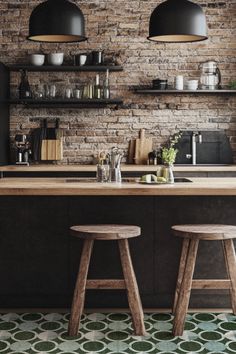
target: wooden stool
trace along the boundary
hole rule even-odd
[[[139,226],[119,225],[84,225],[80,226],[75,226],[71,227],[71,234],[84,240],[78,275],[74,292],[72,307],[68,330],[70,336],[74,336],[77,335],[79,329],[80,321],[84,306],[85,294],[85,289],[126,289],[127,291],[129,306],[132,317],[135,335],[141,336],[145,335],[145,331],[143,311],[137,283],[133,267],[129,249],[128,238],[140,236],[141,230]],[[93,246],[94,240],[117,240],[118,242],[124,279],[87,280],[88,270]]]
[[[234,245],[233,241],[236,237],[236,226],[224,225],[179,225],[171,227],[175,236],[183,238],[183,243],[178,276],[174,302],[173,311],[174,316],[173,333],[175,336],[179,336],[183,334],[185,320],[188,308],[191,289],[229,289],[230,291],[233,313],[236,314],[236,261]],[[193,280],[194,271],[198,246],[200,240],[209,240],[207,241],[221,240],[223,249],[228,278],[229,279],[213,279],[205,280],[201,279]]]

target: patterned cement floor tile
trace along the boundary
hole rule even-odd
[[[149,353],[153,354],[160,353],[164,354],[209,353],[213,353],[217,354],[224,353],[236,353],[236,316],[229,314],[197,313],[187,316],[184,334],[180,337],[173,337],[171,332],[173,317],[169,314],[145,314],[145,325],[148,335],[144,337],[140,337],[132,335],[132,327],[130,315],[126,313],[114,313],[106,314],[96,313],[83,315],[81,323],[80,331],[77,336],[69,338],[67,335],[67,330],[69,314],[52,313],[48,314],[37,313],[31,314],[27,313],[21,314],[10,313],[0,315],[0,354],[78,354],[94,353],[107,354],[144,354]]]

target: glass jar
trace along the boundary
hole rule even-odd
[[[110,166],[107,164],[98,164],[97,167],[97,172],[96,176],[97,182],[103,183],[105,182],[109,182],[110,180]]]

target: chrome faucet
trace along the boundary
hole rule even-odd
[[[198,143],[201,144],[202,142],[202,135],[200,131],[198,132],[192,132],[192,140],[191,138],[192,144],[192,164],[195,165],[196,165],[197,151],[197,136],[198,138]]]

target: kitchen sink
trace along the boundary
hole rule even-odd
[[[66,181],[64,182],[69,183],[92,183],[96,182],[96,178],[69,178],[64,180]]]
[[[69,178],[64,181],[67,183],[92,183],[96,182],[96,178]],[[192,183],[192,181],[191,180],[187,178],[178,177],[174,179],[175,183]],[[127,183],[135,183],[139,181],[139,179],[138,178],[134,178],[130,177],[132,178],[124,178],[123,177],[122,182]]]
[[[176,183],[192,183],[192,180],[191,180],[187,178],[183,178],[179,177],[181,178],[175,178],[174,181]]]

